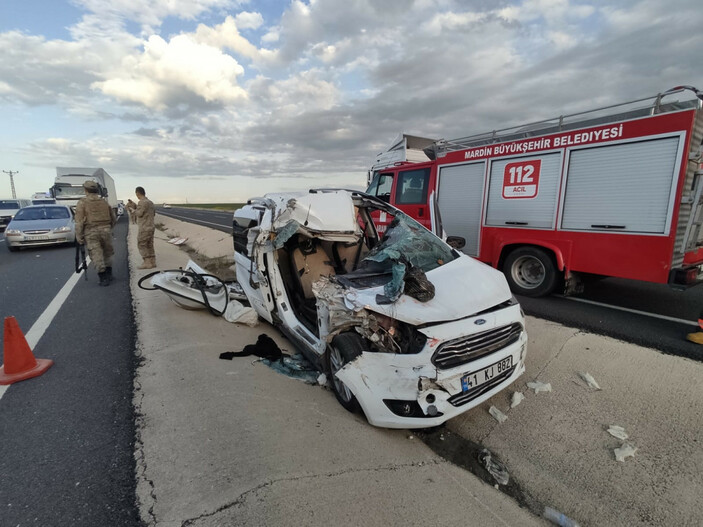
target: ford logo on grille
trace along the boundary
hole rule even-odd
[[[479,318],[474,321],[474,324],[478,325],[482,325],[486,323],[486,321],[485,319]]]

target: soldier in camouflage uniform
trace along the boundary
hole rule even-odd
[[[112,240],[112,228],[116,222],[116,216],[114,211],[106,201],[98,195],[98,186],[96,182],[89,180],[83,185],[86,196],[80,199],[77,205],[75,214],[76,232],[76,239],[79,244],[86,244],[92,262],[98,272],[101,286],[108,286],[112,278],[112,262],[114,251]]]
[[[138,226],[138,248],[144,262],[137,269],[151,269],[156,267],[154,243],[155,222],[154,224],[155,210],[154,204],[147,198],[143,187],[136,187],[135,192],[138,199],[138,204],[128,203],[128,207],[132,210]]]

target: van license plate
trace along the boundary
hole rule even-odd
[[[463,376],[461,380],[462,386],[462,390],[465,392],[476,388],[484,384],[489,382],[497,376],[501,375],[512,367],[512,356],[509,356],[481,370]]]

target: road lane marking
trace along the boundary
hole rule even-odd
[[[34,348],[46,331],[56,315],[68,297],[78,281],[83,277],[83,273],[76,273],[74,272],[44,311],[35,322],[28,332],[26,333],[25,338],[31,350],[35,349]],[[5,393],[11,385],[0,386],[0,400]],[[90,258],[86,256],[86,264],[90,264]]]
[[[572,297],[561,297],[568,300],[570,300],[585,303],[608,308],[622,311],[646,316],[660,319],[679,323],[689,325],[698,326],[698,322],[672,317],[623,307],[603,303],[590,300]]]
[[[219,227],[223,227],[230,228],[230,226],[228,225],[219,224],[189,217],[166,214],[159,212],[159,213],[164,215],[168,217],[172,217],[178,219],[190,220],[190,221],[194,222],[205,223]]]

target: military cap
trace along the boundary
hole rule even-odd
[[[92,180],[88,180],[84,182],[83,187],[88,190],[96,192],[98,191],[98,183]]]

